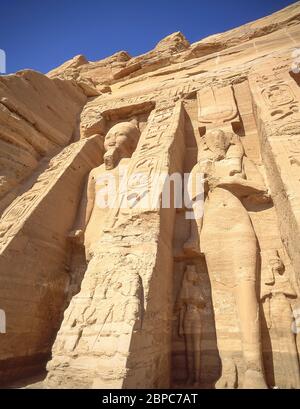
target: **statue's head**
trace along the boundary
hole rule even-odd
[[[226,153],[227,150],[230,144],[230,137],[227,133],[220,129],[214,129],[216,130],[211,130],[206,133],[205,136],[205,141],[208,148],[213,152],[214,152],[217,159],[221,159],[225,157]]]
[[[200,281],[200,278],[195,265],[187,265],[186,268],[185,272],[185,276],[187,281],[195,283]]]
[[[129,122],[123,122],[115,125],[110,129],[105,138],[104,145],[106,152],[104,156],[104,162],[107,170],[112,169],[117,165],[120,159],[125,158],[130,158],[137,145],[140,135],[140,131],[137,126],[133,123]]]
[[[275,251],[270,254],[269,256],[268,265],[273,274],[278,274],[282,275],[284,272],[285,268],[283,263],[277,251]]]

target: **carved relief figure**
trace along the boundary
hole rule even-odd
[[[278,354],[278,358],[274,359],[274,365],[275,385],[281,388],[300,388],[300,378],[298,354],[295,335],[293,332],[293,315],[290,300],[297,297],[296,292],[290,282],[285,272],[285,267],[277,251],[274,250],[267,253],[268,261],[267,270],[264,275],[264,282],[262,288],[262,298],[265,317],[272,341],[272,345],[273,355]],[[279,368],[275,368],[278,364]]]
[[[129,324],[135,324],[135,329],[141,329],[142,324],[144,304],[143,297],[143,286],[142,281],[140,275],[136,271],[132,270],[133,271],[127,271],[124,273],[124,277],[119,279],[114,285],[114,289],[116,293],[115,299],[116,310],[122,309],[122,321],[126,322]]]
[[[185,336],[186,346],[187,370],[188,374],[187,383],[198,385],[200,380],[200,359],[202,324],[201,311],[205,306],[205,302],[202,291],[200,278],[195,266],[189,264],[185,271],[182,285],[177,304],[177,307],[179,311],[179,334]]]
[[[105,218],[107,214],[109,205],[114,204],[110,201],[115,199],[113,193],[118,191],[119,187],[118,184],[122,177],[122,173],[137,145],[140,136],[140,132],[136,124],[129,122],[123,122],[117,124],[110,129],[105,138],[104,145],[106,152],[104,156],[104,163],[90,172],[86,185],[84,189],[84,193],[80,207],[78,218],[73,230],[69,236],[78,243],[84,243],[86,251],[86,257],[89,261],[94,253],[94,247],[101,235],[103,230]],[[102,202],[99,203],[100,197]],[[109,190],[113,187],[113,191]],[[103,197],[105,201],[103,204]]]
[[[199,149],[198,162],[191,174],[190,178],[194,178],[201,172],[204,176],[205,203],[203,217],[196,218],[196,222],[192,227],[191,237],[185,244],[185,252],[190,253],[204,253],[211,281],[216,323],[218,347],[222,363],[222,375],[215,387],[236,387],[236,371],[227,336],[224,332],[224,325],[231,325],[223,322],[225,314],[231,314],[234,321],[238,320],[245,368],[243,388],[265,388],[261,349],[259,314],[259,308],[256,291],[256,278],[257,244],[255,233],[248,214],[242,202],[243,198],[253,195],[257,198],[266,196],[266,188],[258,183],[247,179],[247,160],[245,156],[243,147],[238,136],[231,132],[226,132],[220,129],[216,129],[207,132],[202,140],[202,145]],[[230,310],[225,313],[226,307],[224,302],[230,294],[234,300]],[[199,193],[191,188],[190,195],[191,199],[195,199]],[[200,203],[195,202],[193,208],[197,207]]]

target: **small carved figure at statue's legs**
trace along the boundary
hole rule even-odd
[[[234,293],[236,301],[239,325],[241,336],[245,366],[246,370],[244,375],[243,388],[250,389],[254,388],[263,389],[267,387],[265,382],[262,358],[260,334],[259,303],[257,299],[256,280],[257,246],[256,238],[249,219],[248,223],[244,222],[240,227],[240,232],[243,242],[238,246],[233,247],[233,254],[232,254],[236,285]]]
[[[200,357],[201,353],[200,348],[201,342],[201,338],[200,334],[186,334],[185,337],[186,343],[187,365],[187,384],[197,386],[200,381]]]
[[[186,349],[186,354],[187,372],[187,376],[186,383],[188,384],[192,384],[193,382],[193,343],[192,334],[187,334],[185,335]]]
[[[271,297],[270,301],[271,305],[270,309],[271,313],[272,326],[274,327],[278,344],[280,357],[280,365],[283,370],[284,368],[285,376],[285,389],[300,389],[299,359],[295,336],[292,330],[293,321],[291,307],[289,302],[285,295],[281,293],[277,293]]]
[[[200,381],[200,362],[201,364],[200,358],[201,352],[200,348],[201,344],[201,335],[199,334],[194,334],[193,341],[194,339],[194,383],[195,385],[199,385]]]
[[[186,268],[177,304],[177,308],[180,310],[179,321],[179,335],[183,335],[184,333],[186,346],[187,378],[187,383],[191,384],[198,385],[200,377],[201,337],[202,330],[201,319],[201,311],[205,306],[205,300],[202,291],[201,281],[195,265],[189,265]]]

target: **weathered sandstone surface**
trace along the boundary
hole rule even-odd
[[[299,2],[274,14],[230,31],[208,37],[192,44],[179,31],[162,39],[153,50],[134,58],[124,51],[92,63],[80,54],[45,75],[29,70],[0,77],[0,311],[0,383],[4,385],[47,368],[48,374],[42,386],[46,388],[161,388],[179,387],[232,388],[300,388],[299,355],[300,275],[300,6]],[[193,204],[172,200],[184,191],[180,183],[186,174],[186,190]],[[171,194],[170,206],[164,206],[165,191]],[[111,186],[118,197],[111,200]],[[167,185],[168,175],[174,179]]]

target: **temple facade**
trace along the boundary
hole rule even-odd
[[[43,388],[278,388],[283,389],[300,388],[299,356],[300,338],[300,6],[298,2],[274,14],[230,31],[208,37],[191,45],[180,31],[164,38],[148,53],[135,57],[121,51],[103,60],[89,63],[81,54],[45,75],[31,70],[0,77],[0,384],[6,385],[46,369]]]

